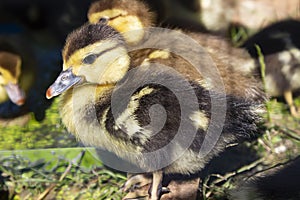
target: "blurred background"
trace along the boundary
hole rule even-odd
[[[124,182],[125,178],[124,174],[107,169],[99,160],[94,158],[96,152],[92,149],[87,150],[70,134],[65,129],[60,120],[57,99],[51,101],[45,99],[45,92],[47,88],[56,78],[62,67],[61,51],[67,34],[87,21],[87,12],[92,0],[79,1],[75,0],[62,1],[56,0],[47,1],[35,0],[0,0],[0,50],[11,49],[22,57],[24,66],[21,71],[25,76],[34,78],[26,79],[30,86],[27,92],[27,100],[24,105],[18,106],[8,100],[0,103],[0,199],[62,199],[69,197],[80,199],[121,199],[119,188]],[[300,5],[299,0],[192,0],[147,0],[152,10],[157,13],[157,24],[164,27],[203,32],[215,35],[219,35],[231,41],[233,46],[239,46],[252,36],[274,23],[289,19],[300,20]],[[202,185],[203,195],[208,199],[225,199],[226,189],[231,188],[241,179],[273,165],[281,161],[285,162],[299,155],[300,139],[299,119],[292,117],[282,97],[272,98],[268,105],[268,116],[266,116],[265,132],[256,139],[231,148],[217,159],[213,160],[202,173],[203,180]],[[240,176],[234,176],[229,172],[241,170]],[[295,104],[300,106],[300,100],[296,94]],[[292,28],[292,32],[300,29],[299,25]],[[235,166],[228,165],[228,159]]]

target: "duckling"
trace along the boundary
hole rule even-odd
[[[28,92],[32,85],[35,79],[36,67],[34,63],[34,57],[27,55],[32,55],[26,46],[22,46],[25,44],[17,38],[19,37],[5,35],[1,35],[0,40],[0,95],[1,109],[0,120],[2,125],[10,124],[14,124],[14,119],[16,118],[16,123],[19,124],[17,118],[24,115],[30,111],[27,105],[26,106]],[[24,50],[21,52],[18,50],[20,49]],[[24,122],[20,122],[21,124]]]
[[[129,1],[122,1],[114,0],[110,1],[104,0],[103,0],[92,3],[88,12],[88,18],[90,23],[106,23],[121,32],[124,37],[126,42],[129,46],[129,52],[131,59],[132,66],[138,66],[142,64],[157,62],[169,66],[175,67],[178,72],[191,76],[195,74],[198,74],[197,71],[189,71],[187,74],[187,70],[181,67],[182,64],[187,65],[187,63],[178,56],[167,50],[161,49],[145,48],[148,46],[153,46],[153,43],[161,43],[162,39],[160,38],[155,41],[147,29],[149,27],[155,25],[154,19],[157,17],[151,10],[147,4],[141,1],[137,1],[133,0]],[[226,79],[228,72],[232,74],[233,79],[225,80],[225,86],[227,92],[242,96],[252,94],[251,90],[252,82],[257,82],[257,80],[251,78],[240,80],[241,76],[242,70],[247,69],[246,71],[255,67],[254,61],[245,50],[238,48],[233,48],[229,42],[223,38],[203,33],[185,31],[184,33],[196,40],[199,43],[206,49],[216,62],[217,67],[222,69],[220,72],[222,77]],[[181,29],[175,29],[178,31],[183,32]],[[235,68],[239,65],[239,69]],[[144,183],[146,186],[147,182]]]
[[[239,138],[244,138],[257,133],[260,116],[265,98],[258,85],[250,81],[241,75],[234,77],[234,73],[220,73],[227,88],[230,83],[238,82],[237,86],[247,83],[248,89],[244,88],[240,91],[224,93],[217,86],[219,73],[207,73],[210,77],[195,76],[191,65],[181,61],[181,65],[166,67],[153,63],[136,66],[132,66],[130,54],[127,53],[126,42],[120,33],[104,23],[86,24],[74,31],[67,37],[63,52],[63,70],[54,83],[48,89],[45,96],[49,99],[60,94],[60,115],[69,132],[73,133],[85,144],[104,149],[110,152],[137,167],[132,171],[152,174],[152,182],[150,192],[150,200],[156,200],[165,191],[162,187],[163,174],[192,174],[200,171],[209,160],[223,150],[230,143]],[[162,44],[162,40],[171,47],[184,41],[163,31],[160,35],[150,35],[156,44]],[[194,54],[190,57],[203,63],[200,67],[205,71],[209,62],[198,53],[199,60]],[[222,106],[226,106],[224,122],[218,118],[222,113]],[[184,46],[184,52],[188,51],[189,55],[195,53],[196,49],[191,50],[189,46]],[[214,101],[217,101],[217,110],[212,110]],[[209,81],[209,85],[203,84],[204,80]],[[220,137],[215,136],[219,129]],[[219,68],[220,72],[227,69]],[[221,62],[220,58],[214,62]]]
[[[260,48],[264,57],[264,61],[266,66],[265,75],[266,87],[266,91],[270,96],[277,97],[283,96],[289,107],[291,115],[295,117],[300,117],[300,114],[295,105],[293,99],[293,93],[300,89],[300,42],[299,38],[300,30],[300,21],[291,19],[275,23],[265,28],[248,39],[241,47],[246,48],[253,58],[258,59],[259,55],[255,46],[257,44]],[[258,67],[252,72],[259,74],[260,67]]]
[[[9,99],[14,103],[19,106],[24,104],[25,100],[25,94],[24,90],[21,89],[18,83],[21,71],[21,60],[20,56],[9,52],[4,51],[0,51],[0,102],[3,102]]]
[[[145,48],[145,46],[150,46],[155,42],[160,43],[159,38],[154,42],[152,37],[148,35],[147,29],[155,24],[156,15],[145,2],[136,0],[127,1],[125,0],[103,0],[92,3],[88,11],[88,18],[90,23],[106,23],[120,32],[124,37],[129,49],[129,53],[135,66],[140,65],[146,62],[159,62],[168,66],[171,65],[178,65],[178,56],[174,55],[167,50],[161,49],[159,50],[150,48]],[[234,48],[229,41],[221,37],[198,32],[184,31],[178,29],[174,29],[191,37],[201,45],[210,55],[215,60],[220,60],[216,63],[218,68],[226,68],[226,70],[220,70],[220,73],[236,73],[237,77],[239,73],[246,74],[255,67],[255,62],[249,55],[247,51],[241,48]],[[231,82],[226,89],[231,90],[236,94],[240,91],[244,91],[248,84],[248,83],[239,87],[242,82],[235,85],[234,88]],[[183,70],[180,66],[178,70]],[[257,81],[259,80],[252,79],[252,81]],[[147,41],[149,37],[151,40]]]

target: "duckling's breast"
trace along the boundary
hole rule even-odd
[[[61,106],[60,114],[62,118],[62,121],[65,125],[70,133],[74,134],[81,142],[88,146],[92,146],[97,147],[108,150],[117,154],[121,154],[125,150],[136,151],[135,147],[121,140],[122,138],[117,139],[112,139],[112,134],[108,131],[108,127],[105,123],[107,119],[109,110],[111,112],[111,104],[110,100],[111,94],[111,88],[99,87],[95,85],[89,84],[79,86],[69,90],[60,97],[60,108]]]

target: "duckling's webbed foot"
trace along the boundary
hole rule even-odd
[[[300,113],[299,109],[295,106],[293,99],[292,91],[290,90],[288,90],[284,92],[284,97],[285,99],[288,104],[290,111],[291,115],[296,118],[300,118]]]
[[[123,190],[124,192],[128,192],[126,196],[122,199],[125,200],[139,199],[155,200],[159,200],[161,195],[169,192],[169,189],[165,187],[162,187],[162,179],[163,175],[161,171],[157,171],[159,172],[154,172],[152,177],[151,178],[151,174],[136,174],[134,175],[130,174],[128,175],[128,179],[125,184],[124,183]]]
[[[122,199],[125,200],[133,200],[131,199],[145,200],[149,198],[148,192],[152,182],[152,179],[151,174],[129,174],[127,175],[128,179],[124,185],[123,184],[122,190],[125,192],[127,192],[127,195]]]
[[[290,111],[291,115],[295,118],[300,118],[300,109],[293,105],[291,106],[290,107]]]
[[[151,186],[149,190],[149,200],[159,200],[161,195],[166,192],[169,192],[168,188],[163,188],[162,186],[163,172],[161,171],[155,171],[157,172],[153,172],[153,177]]]
[[[152,184],[152,179],[150,174],[128,174],[127,176],[127,180],[123,186],[122,189],[124,192],[130,192],[130,191],[138,189],[148,185],[150,187],[151,182]]]

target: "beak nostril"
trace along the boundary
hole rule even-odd
[[[68,78],[65,76],[66,75],[62,76],[61,81],[64,81]]]

